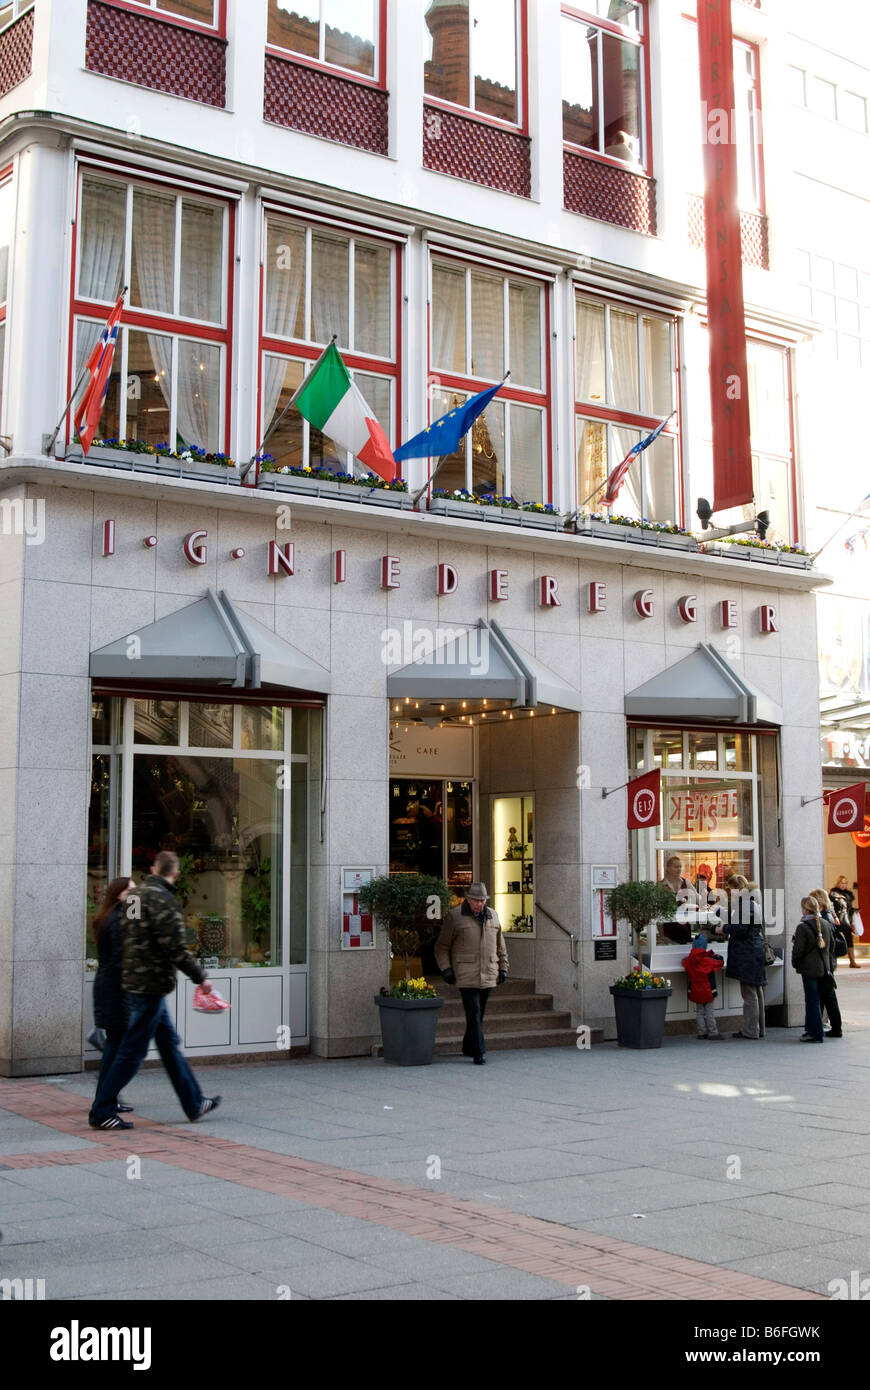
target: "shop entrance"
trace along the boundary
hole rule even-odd
[[[391,778],[389,786],[390,874],[417,873],[444,878],[457,895],[462,895],[474,878],[475,850],[475,786],[473,782],[448,779],[407,778]]]

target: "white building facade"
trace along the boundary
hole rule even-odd
[[[189,940],[234,1008],[214,1019],[193,1014],[187,981],[174,1000],[179,1029],[192,1055],[269,1051],[281,1040],[326,1056],[368,1053],[378,1034],[373,997],[388,975],[387,943],[358,913],[353,886],[369,872],[436,871],[458,892],[482,875],[507,930],[511,968],[580,1024],[613,1033],[608,985],[631,961],[600,907],[607,882],[660,876],[669,853],[715,887],[735,868],[768,892],[770,943],[781,952],[824,865],[818,816],[800,803],[821,790],[814,572],[795,550],[806,538],[801,423],[794,385],[799,349],[813,329],[796,298],[778,210],[787,133],[773,110],[788,48],[781,5],[733,4],[755,495],[783,550],[699,546],[690,536],[697,498],[713,496],[692,19],[676,3],[619,3],[240,0],[19,0],[0,7],[0,332],[2,347],[0,598],[0,1072],[16,1075],[79,1070],[85,1053],[93,947],[88,924],[108,880],[145,873],[157,848],[177,848]],[[262,448],[262,440],[332,336],[393,446],[509,372],[504,388],[416,506],[429,466],[407,464],[404,492],[345,481],[353,461],[291,408]],[[129,288],[99,439],[86,461],[69,421],[48,453],[47,441],[118,294]],[[630,524],[596,521],[588,499],[630,447],[669,415],[667,429],[630,474],[614,511]],[[624,781],[657,765],[664,775],[663,827],[627,832]],[[671,1024],[690,1028],[680,933],[658,932],[647,954],[672,976]],[[798,982],[780,962],[769,969],[770,1022],[799,1022]],[[739,990],[729,984],[720,1011],[739,1013]],[[444,661],[426,661],[426,644],[446,643]]]

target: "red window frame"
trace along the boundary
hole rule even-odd
[[[682,347],[679,316],[651,305],[615,300],[589,292],[579,285],[574,287],[574,311],[576,324],[576,307],[579,300],[636,314],[638,318],[651,317],[667,322],[671,329],[673,349],[672,377],[674,382],[673,398],[676,417],[663,431],[662,435],[675,441],[674,458],[675,524],[684,526],[685,510],[682,435],[682,376],[681,365]],[[661,417],[626,411],[605,403],[599,405],[577,399],[576,336],[572,356],[572,384],[574,451],[573,477],[575,487],[579,487],[577,450],[578,442],[578,420],[590,420],[607,425],[613,424],[648,434],[660,423]],[[585,499],[578,492],[577,505],[582,505]],[[615,467],[620,460],[607,460],[610,467]],[[591,504],[594,508],[601,503],[593,498]],[[639,378],[643,376],[639,361]]]
[[[343,67],[337,64],[327,63],[284,47],[266,42],[266,53],[270,56],[287,61],[380,90],[386,90],[388,29],[387,0],[378,0],[379,10],[377,20],[377,73],[371,77]]]
[[[392,308],[395,352],[393,360],[389,360],[346,350],[338,344],[342,359],[350,370],[388,377],[394,382],[392,430],[395,448],[399,443],[403,408],[402,391],[404,241],[376,229],[370,230],[363,225],[351,226],[338,220],[320,219],[309,216],[299,209],[283,207],[276,203],[264,203],[263,208],[262,236],[265,247],[269,214],[297,222],[301,229],[321,229],[359,240],[378,243],[395,251]],[[315,362],[321,355],[326,344],[316,344],[307,340],[278,338],[266,333],[264,325],[266,277],[266,270],[264,262],[260,267],[259,286],[256,431],[258,451],[270,422],[264,422],[262,413],[263,401],[262,392],[263,360],[266,353],[288,360]],[[396,476],[402,478],[402,464],[396,463]]]
[[[148,15],[153,19],[196,32],[223,39],[227,38],[227,0],[216,0],[216,20],[214,24],[209,25],[178,15],[163,10],[153,5],[147,0],[101,0],[101,2],[135,13]]]
[[[563,131],[563,144],[564,148],[585,158],[640,176],[653,177],[651,122],[652,101],[651,96],[651,46],[649,20],[649,0],[637,0],[642,8],[642,28],[637,46],[642,56],[643,68],[642,78],[643,114],[643,161],[635,168],[616,158],[564,139]],[[571,4],[562,4],[560,19],[566,17],[588,24],[614,36],[624,39],[629,31],[623,26]]]
[[[225,208],[227,215],[226,250],[226,322],[223,327],[174,317],[173,314],[124,308],[120,327],[211,343],[224,348],[224,410],[222,451],[230,455],[232,449],[232,394],[236,277],[235,254],[236,202],[231,196],[220,194],[209,188],[198,190],[194,183],[182,185],[121,170],[107,162],[106,166],[96,157],[80,161],[76,170],[76,200],[72,239],[70,281],[71,286],[68,331],[68,397],[72,392],[75,382],[75,322],[78,317],[105,323],[111,306],[107,303],[79,298],[77,292],[78,248],[83,180],[87,171],[111,179],[126,187],[130,184],[173,192],[176,196],[187,193]],[[72,438],[72,411],[67,416],[67,444]]]
[[[517,7],[517,97],[520,109],[520,119],[515,122],[505,121],[467,106],[424,93],[424,104],[488,125],[500,130],[508,130],[528,137],[529,130],[528,0],[515,0]]]
[[[508,265],[451,251],[447,248],[431,247],[429,259],[429,304],[427,316],[427,423],[432,424],[432,387],[462,392],[470,396],[496,384],[491,379],[443,371],[432,363],[432,327],[431,272],[434,261],[449,261],[467,271],[477,267],[508,280],[537,285],[543,292],[542,345],[544,389],[540,391],[512,386],[509,379],[501,388],[498,399],[542,409],[546,417],[542,437],[542,503],[553,503],[554,418],[552,356],[551,352],[552,284],[548,279],[532,274],[522,268],[516,269]]]

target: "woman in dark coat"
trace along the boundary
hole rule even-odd
[[[741,1030],[731,1035],[736,1039],[755,1039],[765,1036],[763,987],[767,984],[761,910],[752,887],[742,875],[733,875],[726,880],[726,888],[730,897],[730,908],[721,915],[721,932],[728,941],[728,955],[725,976],[739,981],[743,1000],[743,1022]]]
[[[98,968],[94,983],[93,1002],[95,1025],[106,1033],[97,1085],[110,1068],[126,1029],[126,1019],[121,981],[123,954],[123,913],[128,894],[136,885],[127,875],[112,881],[107,887],[102,906],[93,924],[98,956]],[[118,1104],[119,1112],[129,1112],[134,1108],[125,1104]]]
[[[850,968],[860,968],[860,964],[856,961],[854,951],[854,938],[852,928],[852,919],[855,908],[855,896],[848,886],[848,879],[845,875],[841,875],[834,886],[830,891],[830,897],[834,911],[839,919],[840,929],[847,943]]]

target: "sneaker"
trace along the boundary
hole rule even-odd
[[[486,1058],[485,1054],[480,1056],[475,1056],[473,1060],[475,1065],[482,1065],[486,1063]]]
[[[826,1030],[824,1036],[827,1038],[843,1038],[843,1032],[841,1031]]]
[[[134,1107],[125,1103],[118,1103],[117,1108],[116,1106],[117,1113],[122,1114],[130,1113],[134,1111]]]
[[[202,1102],[199,1110],[196,1115],[189,1117],[191,1122],[195,1122],[214,1110],[220,1105],[222,1097],[219,1095],[212,1098],[205,1098]]]
[[[823,1040],[823,1037],[815,1037],[811,1035],[803,1035],[800,1039],[801,1042],[822,1044]]]
[[[116,1114],[102,1121],[97,1121],[89,1120],[89,1124],[92,1129],[108,1131],[115,1130],[132,1130],[135,1126],[130,1122],[124,1121]]]

